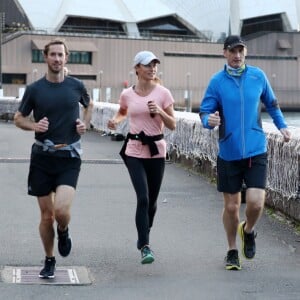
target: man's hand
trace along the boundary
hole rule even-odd
[[[78,118],[76,121],[76,130],[79,135],[83,135],[86,131],[86,124]]]
[[[291,133],[287,128],[283,128],[281,129],[280,130],[280,131],[284,139],[284,142],[289,142],[291,138]]]
[[[219,126],[221,123],[221,119],[219,115],[219,112],[217,111],[214,113],[209,115],[208,120],[208,125],[212,127]]]
[[[39,122],[38,122],[34,124],[34,131],[37,132],[45,132],[47,131],[49,126],[49,122],[47,117],[42,118]]]

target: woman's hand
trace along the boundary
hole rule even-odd
[[[111,130],[116,130],[117,125],[114,119],[110,119],[107,124],[107,127]]]

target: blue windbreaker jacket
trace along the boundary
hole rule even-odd
[[[219,127],[219,156],[223,159],[228,161],[244,159],[263,153],[267,151],[267,143],[266,136],[262,128],[261,113],[261,103],[263,103],[267,111],[272,118],[275,126],[279,129],[288,127],[287,126],[273,91],[265,74],[262,70],[256,67],[246,65],[245,71],[239,78],[229,75],[225,68],[212,77],[200,106],[200,115],[202,123],[205,128],[214,129],[208,125],[208,120],[209,114],[219,111],[221,119],[221,124]]]

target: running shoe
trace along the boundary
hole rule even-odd
[[[255,239],[257,234],[253,231],[250,233],[246,233],[244,229],[246,222],[244,221],[240,223],[238,227],[238,232],[242,241],[242,252],[243,256],[247,259],[253,259],[256,253],[256,246]]]
[[[238,250],[234,249],[227,251],[227,256],[225,258],[225,266],[226,270],[241,270],[242,268],[240,262],[239,256],[238,254]]]
[[[57,225],[58,243],[58,250],[61,256],[65,257],[69,255],[72,247],[72,242],[70,237],[69,234],[68,228],[64,231],[60,231]]]
[[[141,263],[144,264],[151,264],[154,260],[154,256],[152,251],[148,245],[144,246],[141,250]]]
[[[55,276],[54,271],[55,273],[55,266],[56,262],[55,257],[46,257],[45,260],[44,264],[44,268],[40,271],[39,277],[43,279],[53,279]]]

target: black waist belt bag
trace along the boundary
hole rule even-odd
[[[151,157],[155,155],[159,154],[159,152],[156,144],[155,143],[155,142],[164,138],[164,135],[162,134],[157,135],[153,136],[149,136],[145,135],[144,131],[142,131],[138,134],[134,134],[128,133],[121,149],[119,153],[126,165],[126,155],[125,153],[127,145],[129,139],[135,140],[139,140],[141,141],[143,145],[148,145],[150,151]]]

